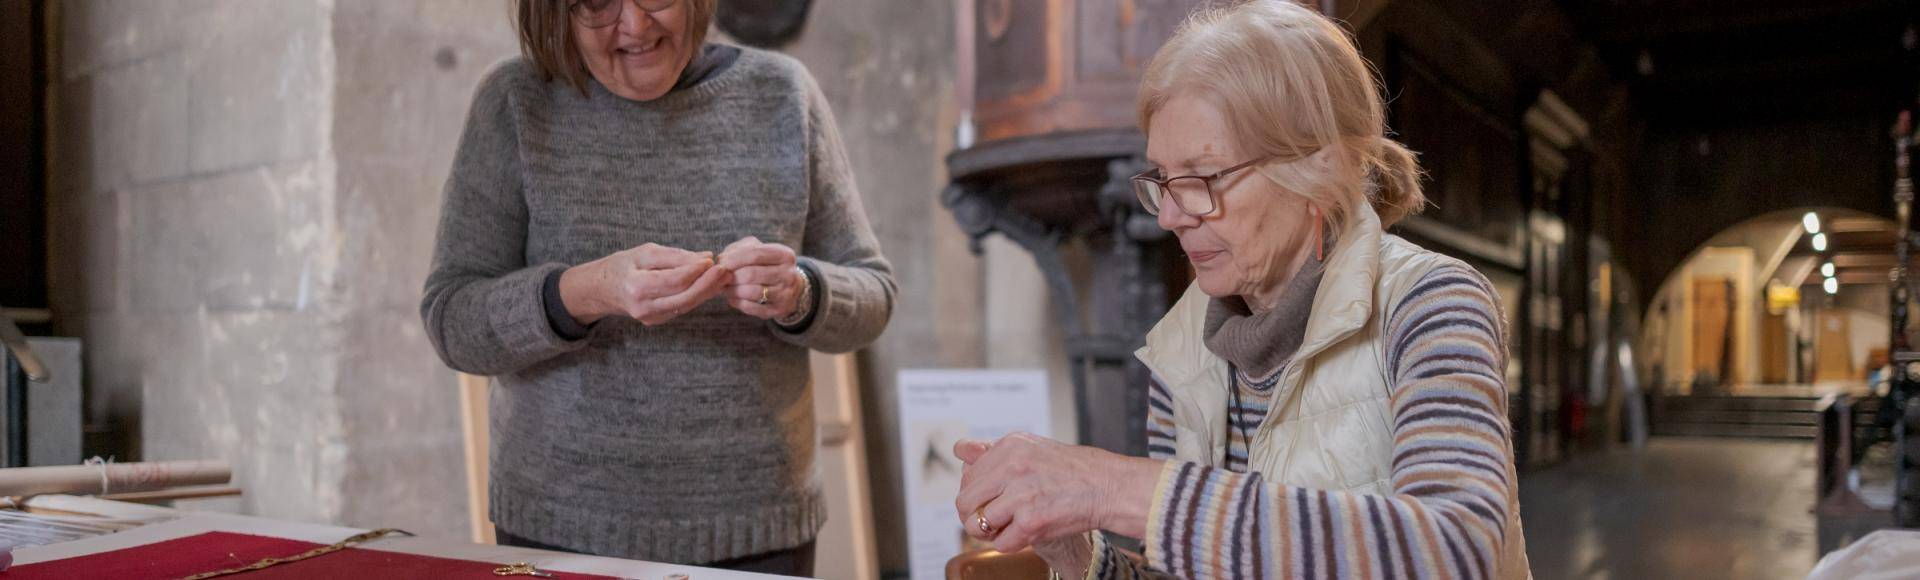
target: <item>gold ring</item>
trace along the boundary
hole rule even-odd
[[[764,305],[770,304],[770,291],[769,287],[762,285],[762,294],[757,304]]]
[[[976,522],[982,534],[991,535],[992,533],[992,528],[987,520],[983,515],[976,512]]]

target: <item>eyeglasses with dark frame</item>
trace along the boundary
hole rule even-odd
[[[601,28],[618,23],[627,4],[631,2],[636,3],[641,10],[650,14],[666,10],[677,4],[679,0],[571,0],[568,10],[572,18],[581,25],[591,28]]]
[[[1154,176],[1160,169],[1152,169],[1132,177],[1131,182],[1136,194],[1144,209],[1151,215],[1161,215],[1160,199],[1169,192],[1178,209],[1190,216],[1203,217],[1212,214],[1217,208],[1217,198],[1211,185],[1217,180],[1275,157],[1266,155],[1211,174],[1203,175],[1187,175],[1164,178]]]

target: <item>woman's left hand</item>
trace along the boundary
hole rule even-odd
[[[806,282],[805,276],[796,266],[797,256],[791,248],[780,244],[763,242],[750,235],[730,245],[718,256],[718,263],[733,272],[733,284],[727,293],[728,305],[741,312],[760,319],[777,320],[789,317],[798,307],[798,299]]]
[[[1117,455],[1094,447],[1075,446],[1025,433],[1013,433],[991,444],[975,440],[961,440],[954,448],[955,456],[967,464],[955,506],[968,534],[993,542],[995,550],[1009,554],[1033,545],[1097,529],[1137,534],[1143,529],[1163,462]],[[978,519],[984,516],[988,529],[982,530]]]

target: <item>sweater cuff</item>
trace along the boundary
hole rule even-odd
[[[565,341],[575,341],[586,338],[591,330],[590,325],[584,325],[578,322],[567,309],[560,290],[560,280],[566,268],[551,270],[547,275],[543,284],[542,301],[547,320],[554,333]]]
[[[1122,571],[1129,568],[1127,556],[1107,542],[1102,532],[1095,530],[1086,534],[1091,542],[1092,550],[1084,580],[1101,580],[1111,578],[1124,578]]]
[[[875,320],[885,321],[890,302],[875,297],[887,297],[889,290],[875,281],[870,271],[802,257],[798,264],[815,275],[813,279],[816,306],[804,330],[799,332],[777,331],[776,336],[789,343],[828,353],[848,352],[863,346],[873,338],[861,336],[872,331],[863,329]]]
[[[566,269],[564,264],[552,263],[521,270],[500,278],[484,299],[489,312],[488,320],[505,351],[538,359],[575,348],[585,343],[565,339],[557,333],[549,321],[542,299],[543,288],[548,274]]]
[[[1179,577],[1195,577],[1223,571],[1210,569],[1217,559],[1210,557],[1213,552],[1226,549],[1226,539],[1214,536],[1217,531],[1235,529],[1243,523],[1232,520],[1245,516],[1235,509],[1230,509],[1256,497],[1242,497],[1259,493],[1257,476],[1185,462],[1168,462],[1157,485],[1143,540],[1143,550],[1147,567]]]

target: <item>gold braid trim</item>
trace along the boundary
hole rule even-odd
[[[317,548],[301,554],[280,558],[266,558],[245,566],[203,573],[186,577],[182,580],[202,580],[260,570],[278,565],[301,561],[331,553],[337,552],[346,548],[395,534],[414,536],[411,533],[396,529],[379,529],[350,537],[334,544]]]

